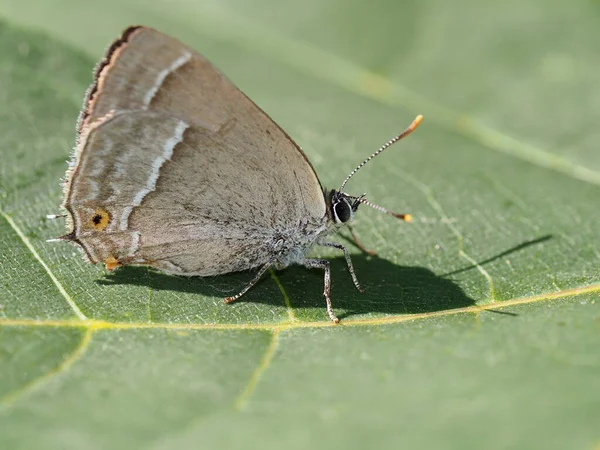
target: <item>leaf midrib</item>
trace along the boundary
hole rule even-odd
[[[183,330],[246,330],[283,331],[302,328],[327,328],[386,325],[425,319],[462,314],[478,314],[482,312],[503,309],[508,307],[577,296],[590,293],[600,292],[600,283],[580,287],[486,304],[424,313],[399,315],[400,314],[374,318],[352,319],[346,319],[337,324],[327,321],[287,321],[269,324],[203,323],[180,323],[158,322],[152,323],[130,322],[115,322],[91,319],[84,320],[62,319],[49,319],[45,320],[31,319],[0,319],[0,326],[29,327],[56,327],[77,328],[99,330],[127,330],[150,329]]]

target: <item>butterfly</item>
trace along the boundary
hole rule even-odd
[[[56,239],[77,243],[91,263],[103,263],[108,270],[127,265],[146,265],[170,274],[203,277],[253,269],[257,270],[254,278],[237,294],[224,299],[228,304],[241,297],[272,267],[279,269],[295,264],[324,270],[324,293],[329,317],[337,324],[330,297],[330,265],[327,260],[307,257],[314,246],[327,246],[342,250],[355,286],[361,291],[347,248],[329,240],[330,235],[352,221],[359,206],[366,205],[405,221],[411,221],[411,215],[394,213],[367,200],[365,195],[353,196],[345,192],[346,183],[366,163],[415,129],[423,118],[419,115],[405,131],[386,143],[350,173],[338,189],[324,189],[306,155],[282,128],[200,54],[175,39],[148,27],[132,25],[113,43],[97,67],[93,83],[87,91],[77,125],[77,145],[67,173],[62,206],[66,212],[68,233]]]

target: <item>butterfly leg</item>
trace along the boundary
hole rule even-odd
[[[354,241],[358,248],[365,253],[371,256],[377,255],[376,254],[376,252],[372,250],[367,249],[358,238],[353,229],[353,228],[348,225],[347,226]]]
[[[308,259],[304,261],[304,265],[309,268],[318,268],[324,270],[324,290],[323,294],[326,300],[327,312],[331,320],[335,323],[339,323],[339,319],[334,314],[330,297],[330,289],[331,285],[330,278],[330,265],[329,261],[325,260],[317,259]]]
[[[269,261],[268,263],[261,267],[256,276],[237,294],[233,296],[224,298],[224,302],[227,304],[231,303],[237,300],[256,284],[261,278],[264,274],[272,265],[274,261]]]
[[[343,251],[346,262],[354,284],[357,289],[362,293],[364,293],[364,289],[360,285],[356,276],[350,256],[346,248],[342,245],[337,243],[329,242],[322,242],[318,245],[331,247],[339,249]]]

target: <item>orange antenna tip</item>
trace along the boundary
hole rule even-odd
[[[414,217],[410,214],[401,214],[392,212],[385,210],[386,211],[382,211],[397,218],[402,220],[406,222],[412,222],[413,218]],[[381,209],[384,210],[384,208]]]
[[[412,132],[419,126],[423,119],[423,115],[418,115],[404,132],[402,133],[402,137],[406,136]]]

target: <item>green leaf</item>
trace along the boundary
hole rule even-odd
[[[155,0],[92,1],[4,0],[0,5],[0,238],[0,447],[59,449],[102,448],[319,448],[523,448],[592,449],[600,445],[600,316],[599,305],[600,136],[597,125],[599,61],[597,51],[598,7],[592,2],[468,2],[459,8],[451,2],[307,0],[303,2]],[[413,213],[414,223],[406,225],[362,207],[355,228],[365,245],[377,251],[377,256],[367,257],[345,240],[366,293],[361,295],[353,287],[342,257],[334,252],[320,253],[332,260],[333,302],[342,324],[329,323],[322,298],[322,274],[296,266],[270,275],[236,304],[224,305],[221,298],[240,289],[253,275],[245,273],[212,278],[181,279],[142,268],[126,268],[111,274],[85,263],[72,245],[45,242],[65,232],[61,220],[47,221],[44,215],[59,212],[61,181],[74,139],[74,124],[93,67],[110,41],[129,23],[144,23],[176,36],[208,57],[302,145],[326,186],[337,186],[354,166],[422,112],[426,119],[417,131],[359,173],[347,188],[391,209]]]

